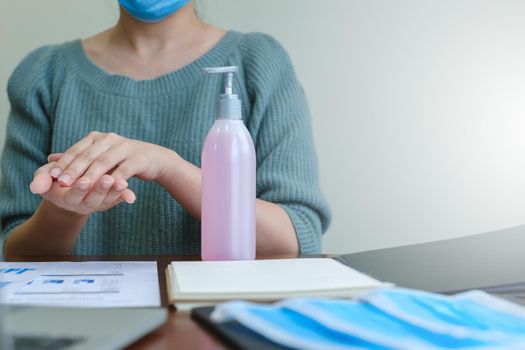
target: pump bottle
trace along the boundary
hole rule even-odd
[[[241,114],[241,101],[237,94],[233,94],[233,78],[238,69],[235,65],[230,67],[204,68],[208,74],[224,74],[224,93],[219,94],[216,119],[206,137],[203,148],[201,166],[202,181],[201,188],[201,250],[202,260],[255,260],[256,236],[255,207],[256,198],[255,187],[256,165],[255,150],[252,138],[243,122]]]

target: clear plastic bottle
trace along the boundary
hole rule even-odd
[[[251,137],[243,122],[241,115],[241,101],[232,89],[233,81],[233,74],[237,72],[237,67],[206,68],[207,73],[220,73],[225,74],[225,92],[219,96],[217,112],[217,117],[205,140],[203,148],[201,167],[202,172],[201,203],[201,255],[203,260],[255,260],[256,235],[255,218],[255,206],[256,196],[255,189],[256,167],[255,148]]]

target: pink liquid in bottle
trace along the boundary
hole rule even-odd
[[[255,151],[252,139],[242,120],[233,120],[221,119],[216,121],[209,132],[204,144],[202,156],[202,206],[201,221],[202,225],[201,252],[203,260],[248,260],[255,259]]]
[[[201,256],[203,260],[254,260],[256,253],[256,224],[255,217],[256,187],[256,159],[253,141],[241,118],[240,101],[237,96],[231,93],[231,78],[226,88],[226,94],[222,94],[219,99],[218,116],[207,136],[203,147],[201,167],[202,171],[201,198]],[[223,67],[209,70],[207,72],[218,73],[235,71],[236,67]]]

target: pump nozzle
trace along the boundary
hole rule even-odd
[[[224,94],[228,95],[232,95],[233,93],[233,77],[234,73],[238,73],[238,67],[236,66],[228,66],[224,67],[204,68],[205,72],[209,73],[210,74],[225,74],[224,77]]]
[[[204,72],[211,74],[224,74],[224,93],[219,96],[217,115],[217,119],[241,119],[241,105],[240,100],[237,95],[233,93],[233,78],[235,73],[239,70],[237,66],[227,66],[225,67],[220,67],[204,68]]]

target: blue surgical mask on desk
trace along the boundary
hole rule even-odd
[[[257,333],[279,344],[296,349],[330,349],[337,350],[362,349],[385,350],[389,348],[371,343],[354,336],[335,331],[322,326],[310,318],[285,307],[281,304],[273,305],[262,305],[239,301],[217,305],[212,315],[212,320],[219,322],[234,320]]]
[[[293,348],[312,349],[446,349],[454,348],[471,349],[525,349],[525,318],[520,313],[522,309],[484,294],[467,294],[449,297],[403,289],[382,289],[366,294],[356,301],[351,300],[311,299],[289,299],[275,305],[261,305],[243,302],[233,302],[217,306],[212,317],[217,320],[236,320],[256,332],[276,342]]]
[[[187,4],[191,0],[119,0],[119,3],[131,16],[140,21],[150,23],[158,22],[168,17]]]
[[[454,297],[425,292],[399,288],[371,292],[362,296],[361,300],[370,305],[395,318],[440,334],[449,334],[459,338],[468,337],[491,340],[514,334],[519,335],[525,335],[525,312],[522,308],[481,291],[475,291],[459,294]]]

